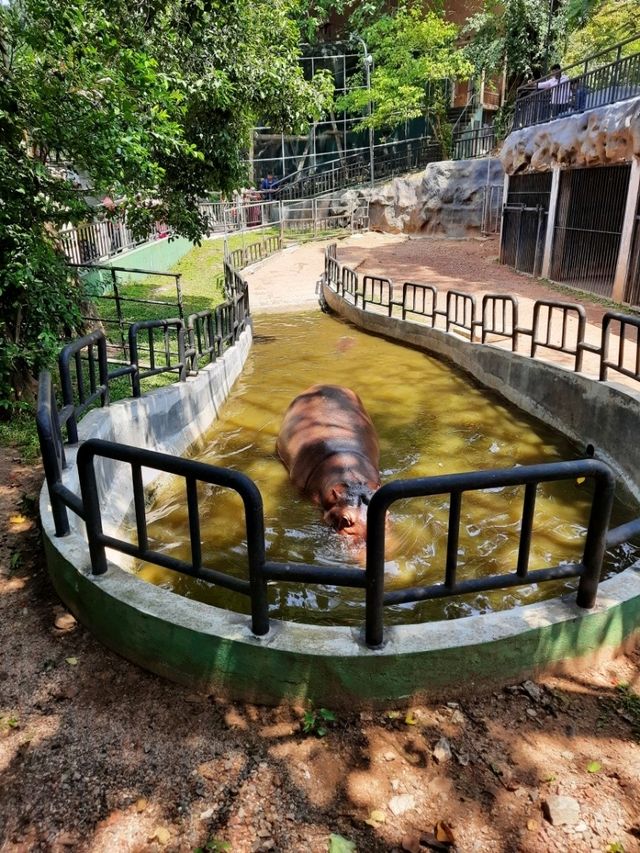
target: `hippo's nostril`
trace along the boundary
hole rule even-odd
[[[352,522],[350,518],[346,517],[342,517],[339,521],[339,525],[338,529],[341,530],[351,527],[353,523]]]

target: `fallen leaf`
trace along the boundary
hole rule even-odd
[[[435,835],[437,841],[452,845],[455,845],[455,837],[449,824],[444,821],[437,821],[435,828]]]
[[[20,525],[25,523],[29,520],[21,514],[11,515],[9,520],[11,525]]]
[[[340,835],[335,834],[331,834],[329,840],[328,853],[356,853],[357,849],[355,843],[347,839]]]
[[[388,711],[386,715],[388,719],[393,720],[398,719],[402,716],[400,711],[395,711],[391,710],[393,711]]]
[[[602,768],[602,764],[598,761],[593,761],[588,764],[586,768],[588,773],[594,774],[599,772]]]
[[[576,482],[579,486],[580,485],[585,482],[586,478],[584,477],[580,477],[576,478]]]
[[[381,824],[386,822],[386,816],[384,812],[380,810],[373,810],[370,814],[368,819],[365,820],[365,823],[375,828]]]
[[[76,666],[78,663],[78,659],[75,657],[70,657],[65,659],[67,664],[71,666]]]
[[[54,623],[57,630],[64,631],[69,631],[73,630],[77,626],[77,622],[73,615],[69,613],[65,613],[57,616]]]
[[[410,725],[416,725],[418,721],[413,711],[409,711],[406,715],[404,720],[405,724]]]
[[[147,808],[148,802],[145,798],[141,798],[136,801],[135,806],[136,811],[139,813],[143,812]]]
[[[536,820],[530,819],[527,823],[527,828],[530,832],[534,832],[538,830],[539,826],[538,822]]]
[[[164,827],[157,827],[154,831],[150,837],[150,840],[157,840],[160,845],[166,845],[170,840],[171,835],[168,829]]]

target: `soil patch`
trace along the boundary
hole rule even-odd
[[[504,853],[558,851],[636,851],[640,849],[640,699],[640,655],[636,652],[594,668],[590,673],[531,681],[456,702],[435,702],[399,712],[338,714],[334,722],[308,708],[263,708],[195,694],[138,669],[98,644],[61,606],[46,574],[36,518],[41,468],[23,464],[15,452],[3,448],[0,459],[0,851],[206,851],[323,853],[328,850],[395,851],[453,850]],[[535,298],[550,292],[542,285],[497,266],[497,242],[411,241],[394,239],[370,245],[340,245],[341,260],[401,280],[433,281],[446,288],[516,292]],[[322,271],[322,251],[309,246],[309,260],[292,274],[285,255],[257,267],[251,296],[253,309],[285,310],[285,305],[314,307],[313,283]],[[336,835],[354,844],[340,847]]]

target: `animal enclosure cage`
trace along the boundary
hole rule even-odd
[[[583,169],[572,169],[561,172],[556,219],[554,229],[550,276],[555,281],[566,283],[605,297],[611,297],[618,258],[631,168],[629,164]]]

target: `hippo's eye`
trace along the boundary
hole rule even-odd
[[[352,522],[350,518],[344,516],[340,519],[338,529],[341,530],[345,529],[352,526]]]

